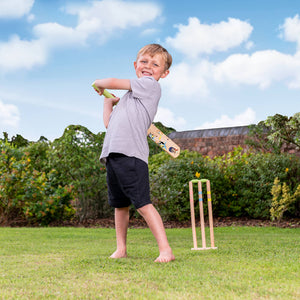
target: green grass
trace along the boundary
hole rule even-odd
[[[172,299],[300,299],[300,266],[300,230],[269,227],[215,227],[215,239],[218,250],[192,251],[192,236],[191,229],[167,229],[167,235],[176,257],[176,261],[166,264],[153,263],[158,254],[154,238],[148,229],[128,229],[128,250],[129,258],[117,260],[109,259],[109,255],[115,250],[115,233],[113,229],[61,228],[0,228],[0,299]]]

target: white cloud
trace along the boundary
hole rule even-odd
[[[189,57],[197,57],[198,55],[203,53],[210,54],[217,51],[225,51],[231,48],[235,47],[248,40],[253,28],[249,23],[238,19],[229,18],[227,22],[223,21],[219,23],[209,25],[201,23],[198,18],[189,18],[188,25],[181,25],[183,24],[176,25],[178,32],[174,38],[169,37],[165,40],[168,44]]]
[[[143,36],[153,35],[158,33],[159,31],[158,29],[154,28],[148,28],[144,30],[141,34]]]
[[[172,94],[182,97],[186,100],[198,99],[209,96],[211,86],[217,84],[246,85],[252,85],[264,89],[268,88],[273,84],[279,83],[284,84],[289,88],[300,89],[300,50],[293,55],[287,54],[271,49],[253,52],[252,54],[234,54],[229,56],[221,62],[215,63],[207,59],[203,59],[198,57],[201,53],[211,53],[215,51],[225,51],[232,47],[237,46],[243,43],[247,51],[254,47],[254,42],[248,40],[253,28],[249,23],[236,19],[228,19],[228,21],[209,25],[203,24],[196,18],[190,18],[188,25],[178,25],[178,31],[174,38],[170,37],[166,40],[168,44],[184,54],[189,58],[194,58],[193,61],[187,60],[172,67],[170,75],[164,80],[164,84]],[[298,14],[295,17],[286,19],[283,26],[281,26],[283,38],[288,41],[297,42],[300,48],[300,20]]]
[[[298,46],[299,49],[300,47],[300,21],[298,13],[294,18],[286,18],[284,24],[281,26],[280,27],[282,30],[281,36],[286,40],[292,42],[296,42]]]
[[[78,15],[79,18],[76,30],[82,34],[89,35],[96,33],[101,41],[106,40],[115,30],[123,30],[132,27],[137,27],[154,20],[161,15],[161,8],[157,4],[146,2],[135,2],[116,0],[105,0],[101,1],[93,1],[91,6],[70,6],[66,8],[66,11],[71,14]]]
[[[211,95],[211,90],[212,86],[223,84],[235,86],[238,85],[247,85],[256,86],[261,89],[267,89],[273,84],[284,84],[291,89],[300,89],[300,51],[293,55],[285,54],[275,50],[267,50],[263,51],[258,51],[251,54],[236,54],[228,56],[225,60],[218,63],[214,63],[207,60],[199,60],[193,63],[185,62],[173,65],[169,76],[161,84],[167,89],[170,94],[181,98],[185,101],[193,102],[194,101],[201,101],[201,98],[206,98]]]
[[[20,114],[18,109],[17,106],[10,104],[4,104],[0,99],[0,126],[7,126],[15,128],[17,128],[19,124],[20,118]]]
[[[285,82],[289,88],[300,88],[300,54],[292,55],[284,54],[275,50],[266,50],[264,51],[259,51],[255,52],[251,55],[245,54],[237,54],[229,56],[227,59],[220,63],[215,65],[213,72],[215,80],[219,82],[228,82],[234,84],[256,85],[263,89],[267,88],[272,84],[276,82]]]
[[[253,41],[248,41],[247,43],[246,41],[245,47],[248,51],[249,50],[253,48],[254,46],[254,45]]]
[[[10,71],[15,71],[19,69],[30,69],[38,65],[42,65],[46,63],[49,56],[55,49],[70,46],[78,46],[86,44],[88,38],[92,35],[96,34],[97,38],[102,41],[107,39],[116,31],[122,29],[124,30],[130,27],[138,27],[148,22],[155,20],[161,13],[161,8],[157,5],[146,2],[127,2],[119,0],[105,0],[101,1],[94,1],[87,6],[75,7],[68,7],[65,12],[79,16],[77,25],[73,27],[69,27],[53,22],[39,24],[33,27],[33,33],[37,39],[27,40],[22,40],[16,35],[11,37],[9,41],[0,43],[0,70],[5,72]],[[32,1],[23,1],[29,6]],[[15,4],[16,0],[10,2]],[[25,11],[29,12],[30,8]],[[4,7],[6,5],[0,4]]]
[[[57,23],[44,23],[36,25],[33,29],[34,34],[36,35],[40,43],[45,45],[48,49],[52,48],[63,47],[71,45],[77,45],[84,44],[87,37],[88,36],[71,27],[63,26]]]
[[[27,16],[27,20],[29,23],[33,21],[35,19],[35,15],[33,14],[31,14]]]
[[[173,66],[172,67],[170,74],[166,77],[162,83],[163,86],[167,88],[170,94],[183,97],[184,99],[189,98],[189,100],[197,99],[205,97],[209,94],[207,83],[207,79],[210,75],[212,69],[212,65],[207,61],[203,60],[193,65],[183,62]]]
[[[30,12],[32,7],[34,3],[34,0],[1,0],[0,3],[0,18],[18,18],[22,17]]]
[[[17,36],[13,36],[8,42],[4,43],[0,43],[0,69],[3,71],[14,71],[20,69],[30,69],[34,66],[38,65],[42,65],[46,62],[47,54],[47,50],[43,44],[38,40],[28,41],[22,40]]]
[[[2,72],[15,71],[21,69],[29,70],[36,66],[43,65],[47,63],[49,56],[55,49],[70,46],[77,46],[85,44],[86,36],[71,27],[66,27],[56,23],[43,23],[35,26],[33,29],[36,39],[28,40],[21,40],[19,36],[15,35],[11,37],[9,41],[0,43],[0,69]]]
[[[243,126],[248,125],[256,123],[256,114],[254,110],[250,108],[247,108],[246,111],[242,112],[241,114],[237,115],[232,118],[226,115],[223,115],[218,119],[213,122],[206,122],[199,127],[195,129],[221,128],[226,127]]]
[[[177,130],[184,126],[186,123],[185,119],[181,117],[175,116],[173,112],[167,108],[159,107],[154,121],[156,122],[160,122],[164,125],[168,127],[172,127]]]

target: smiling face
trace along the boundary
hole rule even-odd
[[[144,53],[146,54],[141,55],[138,57],[136,62],[134,62],[134,69],[135,67],[137,77],[139,78],[143,77],[148,76],[152,77],[158,81],[160,78],[164,78],[169,74],[169,70],[165,70],[165,62],[162,56],[163,55],[157,54],[153,56],[153,57],[148,54]]]

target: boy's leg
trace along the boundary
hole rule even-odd
[[[159,214],[155,208],[152,204],[148,204],[138,209],[138,211],[146,221],[158,244],[160,254],[159,257],[154,261],[157,262],[168,262],[174,260],[175,258],[172,252],[172,250],[168,242],[165,230],[162,220]]]
[[[127,231],[129,223],[129,207],[124,207],[126,208],[115,208],[115,227],[116,231],[117,249],[110,257],[113,258],[123,258],[127,257],[127,250],[126,245],[127,235]]]

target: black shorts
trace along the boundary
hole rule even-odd
[[[109,198],[109,205],[115,208],[129,207],[132,203],[136,209],[140,208],[148,204],[151,204],[150,195],[149,178],[148,165],[143,161],[134,157],[130,157],[117,153],[111,153],[107,159],[106,163],[107,173],[108,194]]]

